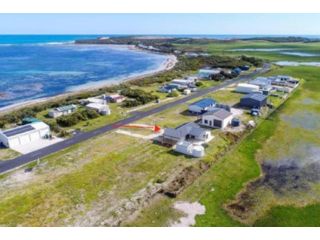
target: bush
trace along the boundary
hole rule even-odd
[[[85,120],[88,119],[94,119],[100,116],[98,112],[92,109],[86,109],[82,111],[81,114]]]
[[[123,101],[122,106],[124,107],[129,107],[127,108],[132,107],[138,106],[143,104],[142,103],[134,99],[127,99]]]
[[[195,83],[196,87],[200,87],[203,86],[203,82],[198,81],[198,82]]]
[[[6,123],[4,121],[0,121],[0,128],[5,128]]]
[[[75,125],[79,122],[83,120],[86,120],[84,116],[80,113],[78,112],[76,112],[70,115],[62,116],[58,118],[57,117],[57,122],[60,126],[65,127],[69,127]]]
[[[172,91],[166,96],[169,97],[178,97],[179,95],[178,91]]]
[[[61,130],[56,121],[47,121],[49,122],[45,122],[49,125],[50,129],[51,130],[57,133],[61,131]]]
[[[61,130],[59,134],[57,135],[60,137],[66,137],[70,135],[70,133],[69,133],[65,130]]]
[[[127,97],[136,100],[134,101],[128,100],[124,101],[123,106],[133,105],[135,106],[148,103],[157,99],[158,99],[158,96],[156,96],[150,93],[144,91],[140,89],[133,89],[127,88],[121,91],[121,95],[123,95]]]
[[[244,55],[242,57],[241,55],[241,60],[245,61],[250,63],[256,67],[261,67],[263,64],[263,60],[258,58],[253,57],[249,57]]]

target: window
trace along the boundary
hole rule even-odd
[[[204,120],[204,123],[207,124],[208,124],[208,120]]]

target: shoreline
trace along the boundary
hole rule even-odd
[[[100,88],[108,87],[121,84],[123,83],[141,79],[148,77],[173,69],[178,61],[176,56],[172,54],[161,54],[167,57],[159,66],[159,67],[153,70],[147,70],[143,72],[134,74],[116,79],[111,80],[109,79],[103,79],[97,82],[89,82],[85,84],[77,85],[79,86],[70,87],[70,89],[63,93],[51,96],[29,100],[23,102],[17,103],[2,107],[0,107],[0,115],[2,115],[27,107],[33,106],[42,103],[49,102],[53,100],[61,99],[66,98],[69,96],[92,91],[97,90]],[[125,46],[120,46],[130,50],[139,51],[146,51],[140,49],[133,45],[127,45]],[[157,53],[151,52],[158,55],[162,53]]]

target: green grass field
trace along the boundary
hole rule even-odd
[[[304,83],[284,105],[268,119],[262,122],[260,126],[236,148],[219,161],[206,173],[174,200],[163,198],[156,201],[143,211],[134,222],[129,223],[129,226],[147,226],[152,219],[152,226],[167,226],[170,222],[175,221],[179,218],[178,213],[172,208],[174,201],[198,201],[206,207],[206,214],[196,217],[196,226],[241,226],[245,225],[264,226],[319,226],[319,220],[315,212],[318,210],[320,201],[319,186],[317,182],[310,182],[310,190],[286,191],[282,195],[276,194],[270,188],[262,186],[253,192],[247,192],[249,199],[255,203],[248,213],[241,218],[230,215],[226,207],[232,202],[236,201],[236,196],[241,192],[245,192],[244,188],[248,182],[259,179],[261,172],[259,163],[266,159],[278,158],[284,156],[290,157],[290,151],[302,143],[311,143],[319,147],[319,129],[312,129],[308,132],[305,128],[294,126],[294,129],[283,120],[284,115],[293,115],[297,112],[303,110],[315,116],[320,113],[320,109],[318,104],[320,83],[319,85],[318,68],[312,67],[275,67],[266,75],[285,74],[304,79]],[[302,44],[293,44],[302,49]],[[255,43],[253,47],[264,45]],[[314,44],[313,48],[317,49],[318,44]],[[161,205],[161,210],[156,211]]]

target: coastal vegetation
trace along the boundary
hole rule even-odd
[[[73,113],[72,114],[59,117],[56,120],[57,124],[61,126],[62,127],[68,127],[73,126],[80,122],[81,121],[85,121],[89,119],[93,119],[98,117],[101,115],[95,111],[91,109],[87,109]]]

